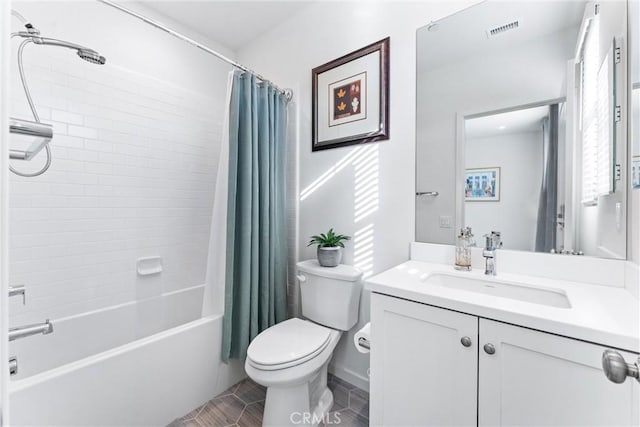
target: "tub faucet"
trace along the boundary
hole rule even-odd
[[[30,325],[12,328],[9,329],[9,341],[12,341],[30,336],[32,335],[41,334],[45,335],[53,332],[53,325],[48,319],[43,323]]]
[[[485,275],[490,275],[494,276],[497,275],[496,252],[498,248],[502,247],[501,236],[500,232],[492,231],[490,235],[485,235],[486,242],[485,247],[483,251],[483,256],[485,259]]]

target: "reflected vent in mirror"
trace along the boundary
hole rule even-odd
[[[510,23],[495,27],[486,30],[486,32],[487,38],[491,38],[509,31],[517,29],[519,26],[519,20],[515,20],[511,22]]]

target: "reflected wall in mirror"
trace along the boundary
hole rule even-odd
[[[557,201],[564,199],[564,176],[562,167],[565,150],[565,117],[566,111],[564,102],[550,104],[465,119],[464,159],[466,171],[498,167],[501,173],[495,181],[465,174],[465,200],[464,211],[465,225],[471,227],[478,236],[486,234],[498,229],[504,237],[504,244],[509,249],[546,252],[562,246],[564,235],[562,216],[564,205],[557,206]],[[469,194],[489,194],[497,187],[500,191],[499,203],[485,203],[483,198],[469,198]]]
[[[485,241],[479,236],[500,230],[504,248],[537,252],[578,254],[626,259],[627,199],[627,126],[624,114],[617,115],[617,106],[626,106],[627,74],[626,50],[627,28],[627,2],[609,1],[599,4],[581,1],[529,2],[507,2],[487,1],[419,29],[417,35],[417,95],[416,192],[438,191],[438,197],[416,196],[416,241],[453,244],[457,230],[467,225],[472,228],[478,242]]]

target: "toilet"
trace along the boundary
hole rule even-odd
[[[249,345],[245,365],[246,372],[251,379],[267,388],[263,420],[263,426],[318,425],[333,405],[333,396],[327,385],[327,368],[333,352],[343,332],[349,330],[357,323],[360,297],[362,272],[351,266],[321,267],[315,259],[299,262],[297,266],[301,294],[302,314],[306,319],[293,318],[277,324],[260,333]]]

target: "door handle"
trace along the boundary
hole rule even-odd
[[[602,366],[606,377],[611,381],[618,384],[624,383],[627,377],[632,377],[640,382],[640,370],[639,366],[640,362],[640,356],[636,363],[627,363],[622,355],[615,350],[607,349],[602,353]]]

